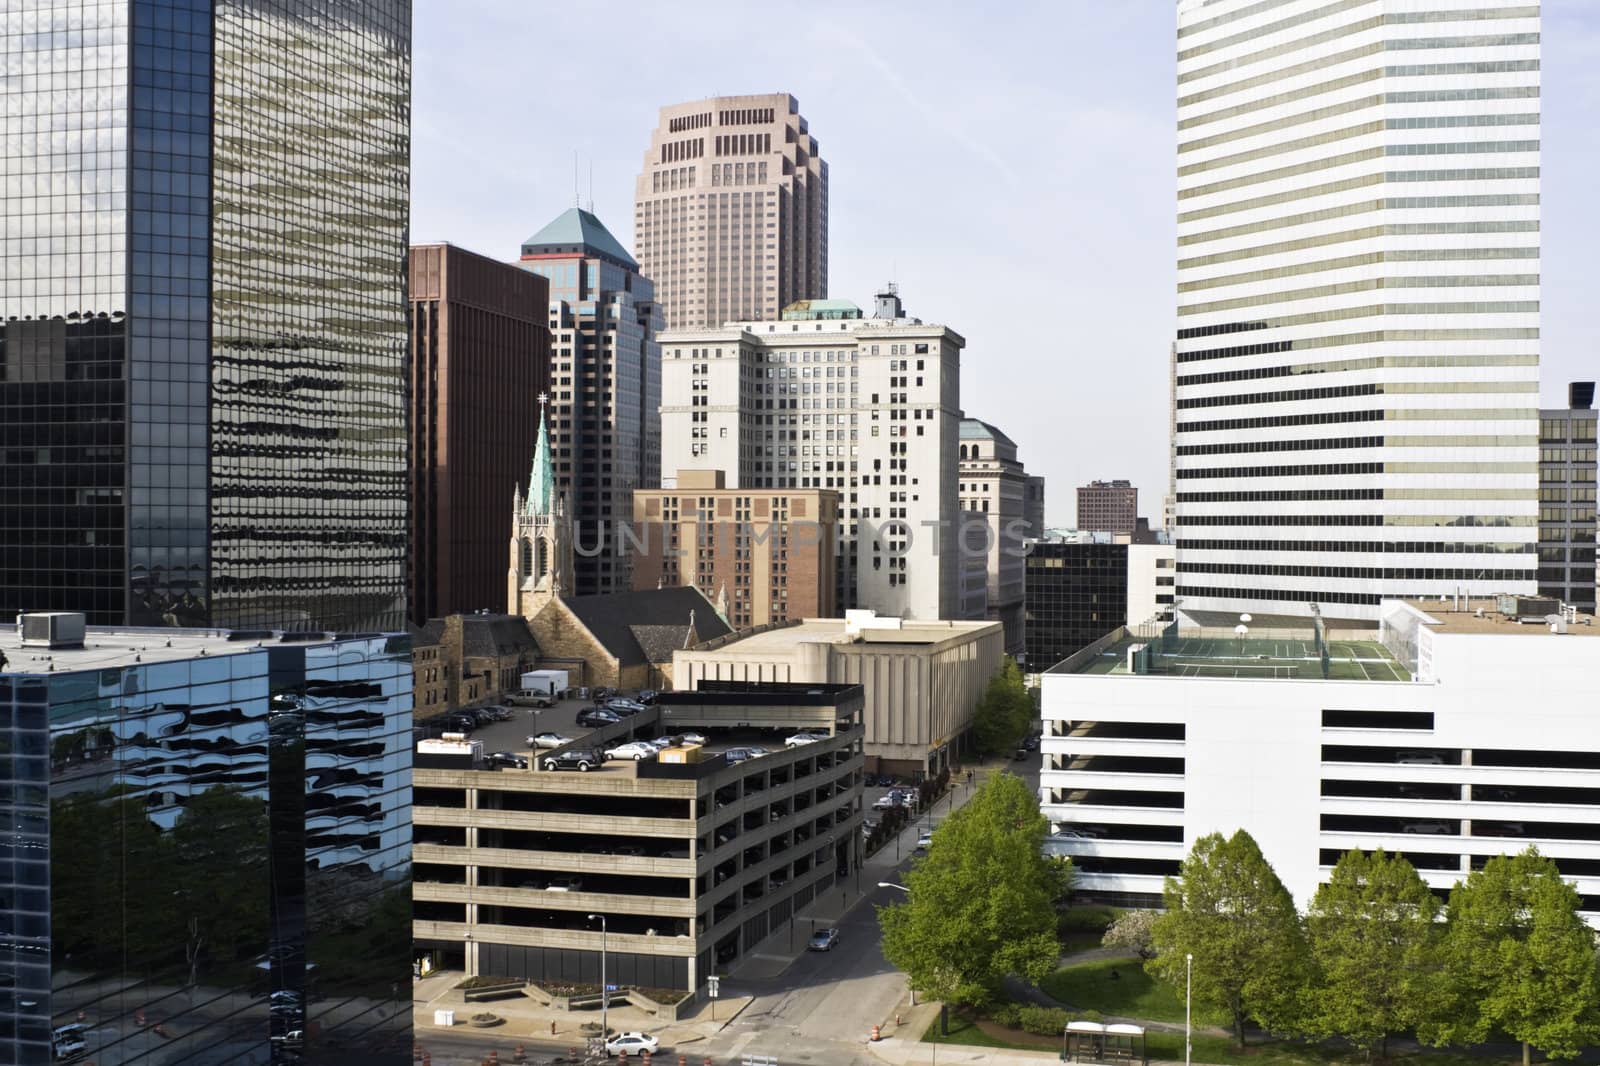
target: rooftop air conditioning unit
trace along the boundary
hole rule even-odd
[[[76,612],[38,612],[34,613],[24,613],[19,616],[22,646],[56,649],[83,648],[86,630],[86,615]]]

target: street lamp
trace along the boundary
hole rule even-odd
[[[876,887],[883,888],[895,889],[909,894],[909,888],[902,884],[887,882],[878,882]]]
[[[606,974],[607,930],[607,924],[605,916],[597,914],[589,914],[588,919],[593,920],[599,920],[602,926],[601,980],[602,990],[602,1042],[609,1037],[609,1031],[607,1023],[608,989]]]
[[[1189,1066],[1191,1055],[1191,1019],[1192,969],[1193,957],[1192,953],[1186,953],[1186,987],[1185,1010],[1185,1066]]]

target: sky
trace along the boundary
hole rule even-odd
[[[878,285],[895,280],[910,315],[949,326],[965,337],[961,399],[966,414],[995,424],[1015,440],[1027,471],[1047,477],[1047,523],[1066,527],[1075,521],[1074,487],[1095,478],[1130,478],[1140,489],[1140,511],[1159,522],[1167,478],[1168,353],[1175,328],[1175,21],[1173,0],[1020,0],[995,6],[937,0],[860,3],[686,0],[665,4],[531,4],[524,0],[417,0],[414,23],[412,241],[447,241],[499,259],[515,259],[522,241],[575,202],[575,192],[631,250],[634,185],[660,106],[717,95],[783,91],[795,96],[830,169],[830,295],[869,307]],[[1542,402],[1561,407],[1568,380],[1600,378],[1600,341],[1587,309],[1600,298],[1595,262],[1600,245],[1600,5],[1590,0],[1545,0],[1543,36]]]

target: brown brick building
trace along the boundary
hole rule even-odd
[[[498,607],[505,601],[505,519],[514,489],[530,468],[539,416],[538,395],[548,390],[550,367],[549,288],[546,278],[447,244],[415,246],[410,249],[411,372],[411,549],[408,579],[409,616],[416,623],[458,612]]]
[[[1128,480],[1101,481],[1097,480],[1077,488],[1077,529],[1081,531],[1123,533],[1133,533],[1137,527],[1138,491]]]
[[[635,554],[633,568],[635,590],[686,584],[694,586],[725,611],[737,630],[793,618],[830,617],[835,613],[835,545],[837,540],[839,494],[831,490],[767,489],[728,489],[721,470],[679,470],[675,488],[635,492],[633,526],[643,547]]]
[[[500,614],[455,614],[431,619],[413,633],[414,714],[418,721],[451,710],[491,703],[519,687],[521,673],[535,668],[541,654],[528,622],[519,616]]]

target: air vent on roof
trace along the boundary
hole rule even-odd
[[[83,613],[69,612],[22,613],[19,617],[22,647],[46,647],[54,649],[83,648],[86,628],[86,617]]]

